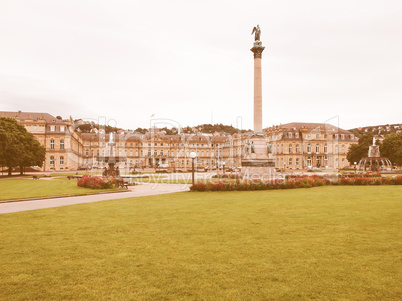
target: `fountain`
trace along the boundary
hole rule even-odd
[[[124,162],[126,158],[121,158],[118,156],[116,156],[116,153],[115,148],[116,144],[113,140],[113,133],[110,133],[109,140],[105,147],[105,156],[100,156],[98,157],[98,161],[102,160],[103,161],[109,165],[107,166],[103,172],[103,176],[108,176],[113,177],[115,178],[120,177],[120,172],[119,167],[115,167],[115,164],[119,162]]]
[[[369,145],[368,157],[364,157],[360,160],[357,168],[358,170],[367,171],[367,170],[374,171],[388,170],[392,170],[392,165],[391,161],[387,158],[385,157],[381,157],[380,154],[379,146],[375,144],[375,137],[373,137],[373,145]]]

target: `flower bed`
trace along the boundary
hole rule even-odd
[[[115,183],[115,179],[112,177],[101,177],[86,175],[85,175],[77,181],[77,185],[81,187],[89,188],[94,189],[106,189],[113,188],[113,184]]]
[[[221,178],[236,179],[240,179],[241,177],[240,175],[234,174],[223,174],[221,175],[213,175],[212,178]]]
[[[313,176],[302,175],[304,176],[287,176],[285,180],[276,180],[269,182],[265,182],[258,180],[246,180],[226,181],[225,180],[216,182],[197,182],[190,187],[190,191],[241,191],[264,190],[282,189],[303,188],[308,188],[320,186],[335,185],[402,185],[402,176],[392,177],[370,176],[366,177],[361,175],[353,177],[339,177],[335,175],[325,176],[311,175]]]

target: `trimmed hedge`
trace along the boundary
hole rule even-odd
[[[315,175],[309,176],[305,175],[303,176],[287,176],[285,180],[274,180],[269,182],[265,182],[260,180],[248,180],[224,181],[226,180],[215,182],[195,182],[190,188],[191,191],[241,191],[264,190],[284,189],[301,188],[309,188],[318,186],[337,185],[402,185],[402,176],[392,177],[365,176],[359,175],[352,177],[339,177],[334,175],[330,176],[321,176]]]

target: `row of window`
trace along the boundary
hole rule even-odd
[[[321,146],[318,144],[317,143],[315,147],[315,151],[318,155],[320,152]],[[307,153],[311,153],[312,151],[312,146],[311,144],[307,144]],[[328,152],[328,146],[326,143],[324,146],[324,153],[327,154]],[[298,144],[296,144],[295,148],[295,152],[298,153],[299,153],[300,149]],[[289,146],[289,153],[292,153],[293,151],[293,146],[291,143]],[[338,153],[339,151],[339,146],[337,145],[335,145],[335,153]],[[345,151],[345,147],[346,146],[342,145],[342,153],[346,152]],[[279,150],[279,145],[277,145],[277,153],[279,153],[280,149]],[[281,151],[283,154],[283,143],[281,146]]]
[[[214,144],[208,145],[210,144],[191,144],[187,144],[186,143],[186,147],[214,147]],[[98,146],[101,144],[98,142],[88,142],[88,141],[83,144],[85,145],[89,145],[94,146],[94,145]],[[164,146],[164,143],[159,143],[159,144],[155,142],[154,145],[155,146]],[[165,144],[165,146],[175,147],[175,144]],[[129,143],[129,146],[133,147],[134,145],[134,143]],[[119,142],[119,146],[123,146],[123,142]],[[106,144],[106,142],[102,142],[101,145],[105,146]],[[124,143],[124,146],[128,146],[128,142]],[[148,143],[148,146],[151,147],[152,145],[152,143]],[[181,144],[176,144],[176,147],[179,147],[180,145]],[[218,147],[219,145],[220,144],[215,144],[215,147]],[[138,147],[138,143],[135,143],[135,146]],[[185,146],[182,142],[181,147],[183,147]],[[140,146],[143,146],[143,143],[140,143]]]
[[[299,138],[299,133],[297,132],[295,133],[289,132],[285,134],[287,138],[293,138],[293,135],[295,138]],[[333,138],[337,140],[340,136],[340,139],[344,140],[345,138],[345,134],[333,134]],[[307,133],[307,139],[312,139],[312,136],[313,138],[314,134],[309,133],[308,135]],[[320,139],[321,138],[321,134],[317,133],[315,136],[316,139]],[[282,135],[277,135],[275,139],[280,140],[281,136]],[[347,135],[349,139],[353,139],[353,135],[349,135],[351,134]],[[329,135],[325,134],[324,134],[324,139],[327,139]]]
[[[64,156],[60,156],[59,159],[59,163],[60,165],[64,165],[65,163],[65,161]],[[55,158],[54,156],[50,156],[50,165],[54,165],[55,163]]]
[[[182,151],[176,153],[177,155],[183,157],[184,155],[184,151]],[[164,155],[164,151],[162,150],[161,149],[159,153],[161,157],[162,156]],[[85,155],[88,156],[89,156],[89,151],[87,148],[85,151]],[[176,155],[175,154],[174,150],[173,152],[170,152],[170,156],[174,157]],[[203,151],[198,154],[202,157],[204,157],[204,152],[205,151]],[[154,152],[154,156],[158,156],[158,152],[156,149]],[[93,156],[95,155],[94,150],[91,150],[91,156]],[[96,153],[97,156],[99,156],[101,151],[97,150]],[[131,149],[129,153],[131,157],[132,155],[133,157],[133,152]],[[148,156],[151,156],[152,153],[149,149],[148,152]],[[102,156],[105,156],[105,150],[102,150]],[[122,156],[122,152],[123,151],[119,150],[119,156]],[[143,154],[143,150],[140,151],[140,155],[142,158]],[[210,153],[207,151],[205,154],[208,157]],[[128,152],[126,150],[125,152],[125,156],[128,156]],[[135,151],[135,156],[138,156],[138,151]],[[186,156],[189,156],[189,152],[186,152]],[[214,156],[214,152],[211,152],[211,156]],[[169,155],[169,150],[167,153],[168,157]]]
[[[308,167],[312,167],[312,157],[307,157],[306,162],[306,163]],[[329,162],[328,157],[324,157],[324,166],[329,166]],[[290,167],[290,169],[293,165],[293,158],[289,158],[288,163],[288,167]],[[321,158],[317,158],[316,161],[316,166],[320,167],[322,162],[321,163]],[[296,158],[295,161],[295,165],[296,167],[300,166],[300,162],[299,158]],[[342,158],[342,166],[346,165],[345,164],[345,158]],[[282,158],[281,160],[282,166],[285,166],[286,164]],[[335,161],[335,166],[338,166],[338,158],[336,158]],[[282,167],[280,165],[279,158],[277,160],[278,167]]]
[[[51,125],[50,127],[50,131],[53,132],[57,131],[56,130],[56,126],[55,125]],[[60,127],[59,125],[59,130],[60,132],[64,132],[65,130],[65,126],[61,125]]]
[[[213,167],[215,161],[213,160],[199,160],[201,161],[197,161],[202,164],[201,165],[205,166],[205,165],[209,166],[210,162]],[[187,166],[190,166],[191,163],[190,160],[179,160],[178,159],[177,164],[180,165],[180,163],[182,167],[184,167],[186,162]],[[135,160],[135,165],[137,166],[142,166],[144,165],[144,161],[142,160]],[[92,164],[92,162],[87,159],[86,161],[85,159],[85,164],[88,166]],[[133,160],[130,159],[128,163],[131,166],[133,166],[134,164]],[[54,163],[54,157],[53,159],[53,163],[51,163],[52,166]],[[127,163],[124,164],[127,165]],[[102,161],[101,163],[103,163]]]
[[[55,149],[55,140],[51,139],[50,142],[50,149],[53,150]],[[60,150],[64,150],[64,145],[65,147],[64,140],[60,140],[60,142],[59,146]]]

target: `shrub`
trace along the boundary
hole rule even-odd
[[[217,175],[213,175],[212,178],[221,178],[236,179],[240,179],[241,177],[240,175],[234,174],[224,174],[220,175],[216,174]]]
[[[115,183],[115,179],[111,177],[101,177],[95,176],[85,175],[77,181],[77,185],[81,187],[89,188],[94,189],[106,189],[113,188],[113,184]]]

